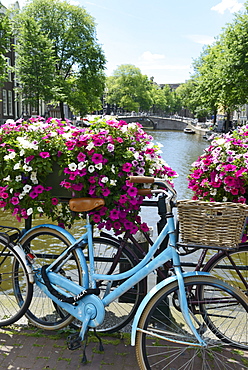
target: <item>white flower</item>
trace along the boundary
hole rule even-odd
[[[13,168],[15,170],[20,169],[21,165],[21,162],[19,162],[15,164]]]
[[[93,173],[95,169],[93,165],[90,165],[88,168],[88,172],[92,173],[92,171]]]
[[[84,162],[80,162],[78,165],[78,169],[81,170],[86,167],[86,163]]]
[[[216,139],[215,141],[217,145],[220,145],[225,144],[226,140],[223,138],[218,138],[220,139]]]
[[[75,163],[70,163],[69,166],[68,166],[71,171],[76,171],[77,169],[77,164]]]
[[[93,142],[91,142],[87,145],[86,149],[90,151],[90,150],[94,148],[94,146]]]
[[[115,186],[116,186],[117,180],[110,180],[110,185]]]
[[[33,181],[37,180],[37,172],[33,172],[35,171],[32,172],[30,177],[31,181]]]
[[[16,139],[19,143],[22,148],[25,149],[29,149],[38,150],[38,145],[33,143],[22,137],[17,137]]]
[[[27,214],[28,216],[32,214],[33,212],[33,208],[28,208],[27,210]]]
[[[111,170],[115,175],[116,170],[115,172],[115,165],[112,164],[111,169]]]
[[[108,180],[108,176],[107,178],[106,176],[102,178],[101,181],[103,183],[107,183],[109,179]]]
[[[19,175],[15,177],[15,181],[18,182],[20,182],[22,179],[21,175]]]
[[[13,152],[9,153],[9,154],[4,156],[4,160],[6,160],[6,161],[10,159],[14,159],[16,155],[16,153],[14,152]]]
[[[38,212],[43,213],[43,211],[42,207],[37,207]]]
[[[28,193],[32,188],[33,187],[27,184],[23,187],[23,192],[26,193]]]
[[[25,152],[23,149],[20,151],[20,156],[24,156]]]
[[[12,195],[13,192],[13,189],[12,187],[9,191]]]
[[[25,194],[26,193],[20,193],[18,197],[19,197],[20,200],[24,198]]]
[[[10,181],[11,180],[9,175],[5,178],[3,178],[3,181]]]
[[[95,165],[95,168],[99,170],[103,169],[102,168],[102,163],[99,163]]]
[[[30,172],[34,169],[32,167],[27,165],[26,163],[23,167],[24,171]]]

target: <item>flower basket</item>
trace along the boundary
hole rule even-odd
[[[132,175],[142,175],[159,177],[171,181],[177,174],[166,163],[161,156],[160,146],[152,142],[153,138],[144,131],[139,123],[129,123],[122,121],[96,119],[87,127],[79,128],[60,120],[51,118],[46,121],[40,117],[26,121],[8,122],[0,127],[0,208],[12,211],[14,216],[19,219],[44,215],[58,222],[60,226],[69,226],[76,220],[70,211],[66,202],[59,202],[61,198],[82,197],[104,198],[105,207],[90,213],[91,220],[100,229],[105,228],[118,234],[128,230],[134,234],[140,229],[148,231],[147,225],[141,222],[139,215],[143,197],[138,194],[138,189],[143,185],[129,183],[128,178]],[[76,218],[82,217],[78,214]]]
[[[73,194],[72,191],[60,185],[62,181],[68,179],[68,175],[67,175],[62,172],[64,170],[55,162],[53,162],[52,167],[52,173],[48,174],[46,180],[44,184],[44,187],[51,187],[50,193],[52,197],[56,197],[63,200],[64,199],[68,199],[72,198]]]
[[[206,246],[215,247],[223,249],[236,248],[241,240],[248,214],[248,205],[229,202],[208,202],[193,200],[182,200],[177,202],[179,223],[182,242],[188,244],[192,244],[201,246]]]

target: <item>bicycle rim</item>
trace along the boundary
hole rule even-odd
[[[244,295],[226,284],[211,277],[191,277],[184,280],[187,292],[192,321],[198,332],[208,345],[204,347],[195,347],[198,343],[185,322],[178,303],[178,286],[175,282],[161,289],[151,300],[145,308],[139,322],[136,340],[136,355],[141,370],[157,369],[162,370],[187,370],[192,369],[217,370],[236,370],[247,369],[248,363],[248,351],[238,350],[222,341],[209,327],[206,319],[216,314],[215,328],[221,333],[226,331],[227,327],[232,328],[230,342],[233,338],[234,327],[242,343],[243,341],[240,336],[247,321],[247,300]],[[201,288],[202,296],[196,296]],[[225,299],[225,306],[222,300],[223,295]]]
[[[36,229],[29,233],[27,237],[24,236],[22,240],[22,245],[26,253],[30,251],[36,255],[35,262],[33,266],[34,271],[45,264],[49,264],[53,262],[55,257],[59,255],[64,249],[70,245],[70,243],[65,236],[57,231],[42,227],[41,229]],[[40,328],[47,330],[54,330],[62,328],[70,324],[75,318],[57,306],[35,283],[34,288],[33,298],[29,307],[26,313],[26,316],[31,323]],[[72,257],[69,259],[58,273],[62,274],[65,277],[75,282],[80,284],[82,280],[82,276],[79,262],[75,251],[72,251]]]
[[[232,251],[228,251],[228,256],[223,253],[222,252],[214,255],[207,263],[203,270],[209,272],[214,276],[229,283],[230,284],[239,288],[248,295],[248,244],[240,244],[239,249]],[[230,260],[231,258],[239,272],[236,271]],[[244,281],[240,278],[239,274],[241,274],[247,285],[245,285]]]
[[[28,276],[25,265],[14,250],[10,246],[6,247],[0,245],[0,326],[5,326],[13,324],[23,316],[28,308],[32,298],[33,290],[33,285],[29,283]],[[16,264],[15,262],[18,262],[19,269],[15,268]]]

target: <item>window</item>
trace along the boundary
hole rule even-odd
[[[8,74],[8,81],[11,82],[12,81],[11,74],[11,70],[12,69],[8,68],[7,72]],[[6,57],[8,66],[9,67],[11,67],[11,59],[7,57],[7,59]]]
[[[8,92],[8,109],[9,115],[13,115],[13,105],[12,96],[12,92],[10,89]]]
[[[2,97],[3,111],[3,115],[7,115],[7,95],[6,90],[3,89],[2,92]]]

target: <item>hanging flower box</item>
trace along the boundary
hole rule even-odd
[[[0,209],[10,209],[18,220],[24,219],[31,215],[35,216],[44,214],[61,225],[68,225],[73,222],[73,218],[65,202],[59,203],[60,197],[72,197],[85,196],[105,198],[105,206],[91,214],[91,219],[101,228],[113,229],[117,234],[129,228],[133,234],[138,230],[138,226],[146,230],[147,226],[140,223],[139,213],[142,197],[137,195],[139,184],[132,184],[126,179],[131,175],[143,175],[161,177],[171,180],[176,174],[162,159],[160,155],[160,147],[152,142],[152,137],[144,132],[140,124],[114,121],[98,120],[86,128],[78,128],[73,126],[68,122],[62,122],[56,119],[49,119],[45,121],[39,118],[26,121],[8,122],[0,127]]]

